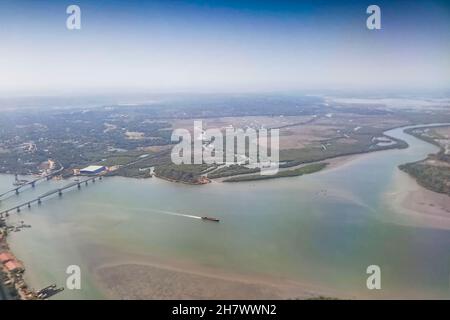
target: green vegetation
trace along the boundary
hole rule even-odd
[[[312,139],[306,139],[306,144],[291,144],[289,149],[282,149],[280,153],[281,168],[287,168],[309,163],[313,163],[335,157],[385,149],[407,147],[404,142],[397,140],[395,144],[382,146],[373,141],[374,137],[380,137],[390,124],[427,122],[450,121],[448,113],[444,111],[432,115],[422,112],[397,111],[331,104],[324,108],[322,98],[280,95],[245,95],[237,97],[227,95],[189,96],[165,98],[158,104],[131,106],[110,106],[94,108],[48,109],[31,109],[3,112],[0,118],[0,173],[39,174],[42,162],[52,159],[66,168],[65,176],[71,175],[72,169],[94,164],[122,167],[111,174],[129,177],[149,177],[150,167],[155,167],[157,175],[169,179],[191,182],[209,171],[208,177],[213,179],[248,174],[257,174],[260,169],[252,169],[239,165],[217,168],[211,165],[205,172],[201,166],[194,170],[188,167],[171,167],[170,150],[172,145],[171,134],[173,129],[181,120],[192,119],[214,119],[220,119],[256,116],[269,118],[269,122],[274,119],[285,119],[278,125],[285,130],[295,126],[307,125],[312,127],[316,124],[330,133],[314,139],[315,129],[311,130]],[[289,116],[304,117],[309,120],[292,123],[288,120]],[[359,130],[355,130],[359,118],[362,123]],[[254,127],[264,125],[255,120]],[[383,125],[383,120],[391,121]]]
[[[65,110],[53,110],[30,112],[30,110],[25,111],[5,112],[0,119],[0,172],[25,174],[38,173],[40,164],[50,158],[56,160],[67,169],[79,167],[99,162],[104,159],[116,156],[120,164],[127,161],[121,158],[127,153],[130,158],[134,156],[138,148],[171,144],[170,135],[166,129],[171,129],[171,125],[163,120],[153,120],[142,111],[132,109],[96,108],[88,110],[73,109],[69,111]],[[127,136],[126,132],[138,132],[142,134],[142,139],[131,139]]]
[[[438,126],[431,128],[413,128],[405,130],[405,132],[427,142],[435,145],[441,149],[437,154],[430,155],[424,160],[416,162],[404,164],[399,166],[400,169],[415,178],[418,183],[428,189],[440,193],[450,195],[450,155],[446,154],[443,145],[439,144],[440,139],[446,139],[436,131],[437,129],[449,126]]]
[[[201,176],[205,171],[210,170],[212,165],[205,165],[207,164],[199,165],[174,165],[163,165],[156,167],[154,172],[156,176],[172,181],[187,183],[192,184],[199,184]]]
[[[123,165],[120,169],[116,171],[111,173],[111,175],[117,175],[126,177],[139,178],[145,178],[150,177],[150,168],[152,167],[163,166],[170,162],[170,150],[164,150],[157,152],[153,152],[139,153],[132,157],[125,155],[122,157],[117,157],[109,158],[98,164],[107,166],[110,165]]]
[[[128,153],[119,154],[115,154],[106,158],[107,159],[101,159],[103,160],[96,163],[94,164],[99,165],[108,166],[121,165],[126,165],[134,161],[138,160],[140,156],[145,153],[139,152],[140,153],[132,152],[126,152]]]
[[[411,128],[404,130],[404,132],[413,136],[424,141],[442,148],[438,142],[437,142],[433,136],[435,134],[433,131],[433,135],[427,135],[424,130],[427,130],[427,128]]]
[[[217,178],[233,176],[242,174],[246,174],[255,173],[259,172],[259,168],[248,168],[244,166],[240,165],[231,165],[229,166],[223,167],[212,172],[208,174],[208,177],[212,179],[216,179]]]
[[[388,146],[380,146],[373,143],[371,138],[374,136],[382,136],[380,132],[371,132],[366,134],[362,134],[351,136],[358,141],[355,143],[345,143],[333,141],[324,141],[323,146],[312,146],[299,149],[288,149],[280,151],[280,161],[285,162],[281,167],[291,167],[301,164],[320,161],[341,156],[357,154],[395,148],[407,148],[407,143],[403,141],[391,138],[395,143]]]
[[[232,178],[224,180],[224,182],[238,182],[249,181],[262,180],[279,178],[286,177],[291,177],[300,176],[305,174],[309,174],[320,171],[328,165],[328,163],[315,163],[317,164],[312,164],[301,167],[296,169],[290,170],[280,171],[274,175],[249,175]]]
[[[400,169],[414,177],[418,182],[422,186],[433,191],[450,195],[450,167],[429,165],[420,162],[416,163],[410,163],[399,166]]]

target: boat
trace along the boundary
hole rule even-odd
[[[200,218],[203,220],[215,222],[220,222],[220,219],[211,217],[204,216]]]
[[[48,286],[38,291],[37,294],[41,294],[44,293],[49,290],[56,289],[56,284],[54,284],[49,286]]]
[[[47,299],[56,294],[64,290],[64,288],[57,288],[56,284],[53,284],[37,292],[36,293],[37,297],[41,299]]]

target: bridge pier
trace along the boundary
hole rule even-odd
[[[65,186],[59,189],[55,189],[38,198],[34,198],[33,200],[27,199],[27,202],[22,203],[19,205],[6,210],[1,211],[0,217],[4,216],[8,217],[10,212],[18,211],[16,213],[20,213],[23,208],[27,207],[31,209],[33,202],[37,202],[38,206],[42,204],[42,198],[45,198],[49,196],[57,193],[59,197],[63,197],[63,191],[67,189],[73,189],[76,185],[79,190],[83,186],[83,182],[87,187],[90,180],[94,183],[96,179],[101,180],[104,178],[101,176],[94,176],[96,177],[91,177],[83,181],[78,181]],[[7,192],[8,194],[14,191],[18,194],[22,186],[20,186]],[[26,185],[32,185],[31,182]],[[34,184],[37,181],[33,181]]]

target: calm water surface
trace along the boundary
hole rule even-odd
[[[254,273],[292,279],[344,292],[355,297],[395,297],[450,298],[449,282],[450,266],[450,231],[417,226],[412,227],[392,222],[397,214],[383,199],[387,190],[392,188],[399,164],[422,159],[429,153],[438,151],[436,147],[403,133],[401,129],[394,129],[387,133],[410,143],[409,149],[383,151],[362,156],[341,167],[301,177],[235,184],[215,183],[205,186],[191,186],[166,182],[158,179],[136,180],[116,177],[65,193],[61,199],[57,196],[47,200],[40,206],[11,215],[11,222],[23,220],[33,228],[11,234],[10,243],[15,253],[26,264],[28,283],[37,289],[52,283],[65,284],[67,265],[80,265],[83,271],[83,290],[77,291],[66,290],[56,298],[100,298],[105,297],[90,279],[90,270],[102,262],[103,249],[108,248],[109,255],[116,253],[118,261],[123,252],[178,260],[240,274]],[[6,208],[68,183],[67,181],[49,181],[3,201],[0,208]],[[382,268],[382,290],[370,293],[366,288],[366,267],[374,263]],[[221,218],[220,224],[208,223],[184,215],[207,215]],[[0,190],[10,189],[13,176],[1,175]]]

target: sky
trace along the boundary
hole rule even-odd
[[[448,1],[419,0],[359,1],[354,0],[340,1],[309,0],[305,1],[168,1],[57,0],[51,1],[0,0],[0,94],[51,94],[83,92],[182,91],[201,92],[303,90],[363,90],[378,89],[401,90],[450,89],[450,5]],[[67,30],[66,25],[66,7],[76,3],[81,9],[81,30]],[[368,30],[366,26],[367,6],[377,4],[381,9],[381,30]]]

